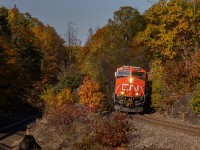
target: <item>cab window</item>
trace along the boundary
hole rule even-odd
[[[133,76],[142,80],[145,80],[145,73],[143,72],[132,72],[132,76]]]
[[[123,77],[130,76],[130,71],[128,70],[118,70],[117,73],[117,78],[122,78]]]

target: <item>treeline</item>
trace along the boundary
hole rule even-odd
[[[48,25],[44,25],[42,22],[35,18],[31,17],[31,15],[27,13],[21,13],[15,6],[12,10],[1,6],[0,9],[0,71],[0,96],[1,94],[0,103],[0,107],[10,106],[20,101],[33,103],[37,101],[39,93],[48,84],[52,84],[56,82],[58,73],[65,67],[68,61],[68,54],[65,46],[64,45],[64,40],[56,33],[55,29]]]
[[[151,68],[150,73],[150,79],[152,82],[152,105],[156,108],[162,110],[169,110],[174,102],[180,100],[186,93],[196,91],[194,92],[199,94],[193,94],[192,99],[191,105],[195,113],[200,113],[200,101],[199,97],[200,91],[199,87],[200,77],[200,1],[198,0],[193,1],[181,0],[177,0],[165,1],[161,0],[153,6],[144,14],[146,19],[148,23],[145,30],[138,35],[143,43],[148,47],[149,55],[151,56],[151,60],[150,64]]]
[[[117,67],[124,65],[131,65],[140,66],[150,72],[149,79],[152,84],[152,96],[151,94],[152,105],[155,109],[169,111],[174,101],[180,100],[180,98],[188,92],[194,91],[193,98],[191,105],[195,113],[200,113],[200,102],[199,98],[200,90],[199,86],[200,68],[200,51],[199,47],[200,41],[200,1],[175,0],[167,1],[161,0],[148,9],[144,14],[140,14],[138,10],[129,6],[121,7],[118,11],[114,12],[113,18],[109,19],[107,24],[103,27],[95,31],[90,28],[88,39],[85,45],[81,47],[74,44],[66,43],[60,38],[52,27],[43,25],[41,22],[27,14],[21,14],[16,7],[10,10],[1,6],[0,21],[0,56],[1,64],[0,82],[2,95],[4,101],[14,98],[22,93],[28,95],[27,97],[32,101],[36,99],[43,102],[48,109],[54,109],[58,108],[67,102],[74,103],[79,102],[95,109],[109,109],[112,104],[112,94],[114,90],[114,73]]]

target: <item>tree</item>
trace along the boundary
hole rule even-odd
[[[28,13],[22,14],[19,11],[15,6],[13,9],[9,10],[7,19],[11,30],[12,36],[12,47],[16,50],[17,54],[17,59],[18,63],[29,73],[27,75],[32,78],[34,78],[32,75],[33,72],[40,72],[41,56],[41,52],[38,46],[38,45],[35,44],[36,38],[34,34],[31,30],[30,26],[31,22],[31,17]]]
[[[34,34],[30,31],[30,20],[31,18],[29,14],[21,14],[16,7],[10,10],[0,6],[0,27],[1,25],[0,34],[0,67],[1,71],[0,75],[1,81],[0,80],[1,94],[5,105],[6,104],[13,103],[13,105],[21,100],[22,101],[26,99],[28,93],[32,87],[33,82],[38,79],[38,75],[37,77],[34,76],[34,72],[40,70],[41,54],[38,47],[35,44],[35,38]]]
[[[89,107],[98,109],[102,107],[103,104],[104,106],[105,100],[104,94],[100,91],[100,87],[98,83],[99,82],[96,82],[92,80],[87,77],[85,77],[83,83],[83,84],[80,88],[79,97],[80,95],[80,103],[84,104]]]
[[[110,26],[112,37],[113,43],[118,47],[116,48],[125,47],[129,47],[133,37],[140,31],[144,29],[145,25],[145,21],[142,15],[140,15],[139,11],[136,9],[129,6],[123,6],[125,7],[120,7],[120,9],[114,13],[113,19],[109,19],[108,24],[109,28]]]
[[[71,21],[67,24],[67,29],[65,34],[66,42],[66,47],[68,52],[69,60],[69,64],[71,64],[75,62],[75,56],[77,52],[79,46],[80,48],[81,42],[77,37],[78,32],[78,28],[75,28],[75,24]]]
[[[140,38],[144,44],[148,47],[149,51],[149,55],[151,55],[151,74],[153,83],[153,87],[152,99],[154,106],[160,108],[169,109],[175,100],[179,100],[181,96],[188,92],[192,91],[193,87],[200,81],[200,72],[198,71],[200,66],[199,52],[200,38],[199,34],[200,32],[199,24],[200,22],[200,10],[193,7],[193,2],[187,1],[181,1],[177,0],[165,1],[161,0],[148,10],[145,15],[148,23],[146,29],[140,33]],[[162,99],[162,103],[160,103],[158,107],[157,98]],[[196,2],[197,7],[200,2]],[[158,69],[162,67],[162,71]]]
[[[67,29],[65,34],[66,42],[66,46],[70,47],[73,46],[80,46],[81,42],[80,41],[77,37],[78,32],[78,28],[76,28],[74,23],[71,21],[67,24]]]
[[[44,24],[37,19],[32,17],[27,13],[21,13],[16,6],[11,9],[0,7],[0,67],[1,71],[0,76],[0,88],[2,87],[0,93],[4,101],[8,103],[12,103],[21,101],[25,101],[32,102],[38,99],[38,95],[44,87],[47,82],[53,84],[57,80],[57,76],[63,66],[65,66],[65,57],[64,53],[65,49],[64,42],[52,27],[43,25]]]
[[[58,74],[62,69],[64,66],[65,68],[65,57],[66,57],[64,44],[64,40],[60,38],[60,36],[56,33],[55,29],[49,26],[46,26],[43,30],[41,34],[42,36],[42,40],[45,45],[44,46],[46,47],[42,48],[43,56],[42,65],[41,67],[44,74],[44,78],[48,79],[51,84],[51,82],[53,83],[55,82]]]
[[[93,29],[90,27],[88,33],[89,31],[88,39],[87,37],[86,44],[91,40],[93,35],[94,35]]]

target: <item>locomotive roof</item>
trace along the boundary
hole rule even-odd
[[[134,71],[143,72],[147,72],[145,70],[140,67],[134,66],[123,66],[116,69],[119,70],[127,70]]]

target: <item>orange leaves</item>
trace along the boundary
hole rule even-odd
[[[81,86],[79,94],[80,98],[80,103],[93,108],[100,108],[101,105],[105,102],[105,98],[103,93],[100,92],[100,87],[99,83],[96,82],[91,80],[87,77],[85,77],[83,83],[83,85]]]

